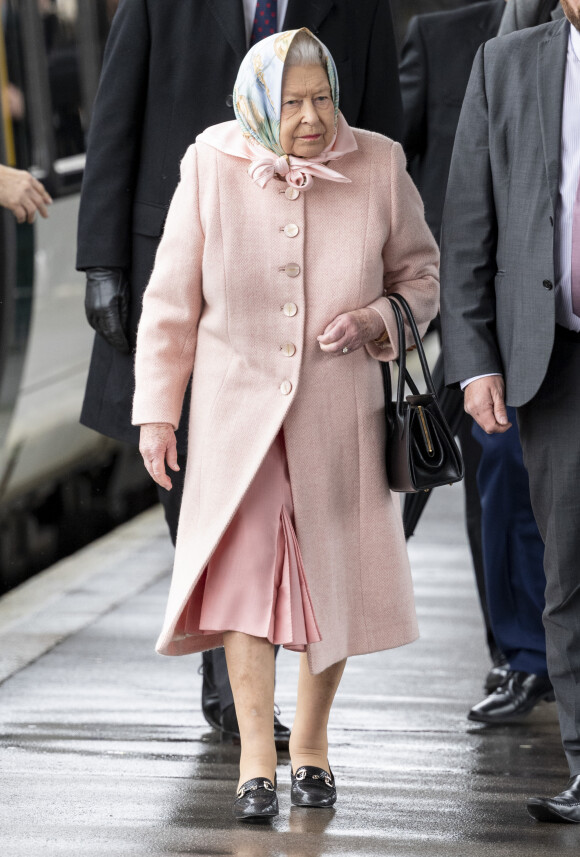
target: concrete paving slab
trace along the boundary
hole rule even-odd
[[[167,529],[159,506],[116,529],[110,534],[46,570],[0,598],[0,683],[44,654],[67,637],[84,628],[97,618],[166,574],[170,566],[173,549],[167,537]]]
[[[88,618],[39,658],[17,670],[0,687],[0,756],[2,799],[0,803],[0,855],[14,857],[40,853],[49,857],[114,857],[187,855],[253,857],[355,857],[538,857],[579,854],[580,826],[539,825],[525,814],[526,795],[559,792],[567,778],[554,705],[541,704],[522,724],[492,729],[467,723],[466,711],[482,695],[481,686],[488,664],[463,527],[461,488],[438,490],[410,546],[422,636],[417,643],[398,650],[351,659],[337,699],[331,725],[331,760],[340,796],[334,811],[289,808],[289,757],[281,755],[278,773],[281,814],[270,828],[245,827],[231,820],[230,807],[237,777],[237,748],[221,743],[200,714],[200,657],[162,658],[152,651],[165,607],[168,568],[170,549],[160,547],[150,583],[130,587],[105,608],[102,585],[93,579],[94,603],[89,596],[78,611]],[[298,656],[282,651],[278,663],[277,699],[285,722],[291,722],[298,667]],[[38,636],[59,625],[44,615],[54,608],[68,616],[69,589],[58,595],[56,584],[46,605],[29,590],[39,620]],[[152,518],[147,518],[132,544],[118,544],[125,566],[142,566],[144,546],[152,535]],[[14,622],[20,635],[26,636],[25,596]],[[34,638],[37,623],[30,622],[29,632]]]

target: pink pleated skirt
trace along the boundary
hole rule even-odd
[[[315,617],[293,521],[293,502],[282,429],[271,447],[197,585],[179,620],[177,632],[187,635],[212,635],[226,631],[237,631],[264,638],[294,651],[304,652],[307,644],[321,641],[321,637]]]

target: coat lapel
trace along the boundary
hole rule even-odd
[[[221,28],[228,42],[241,60],[245,55],[247,51],[245,23],[242,1],[232,2],[232,0],[206,0],[207,6],[213,14]]]
[[[284,30],[294,29],[298,29],[302,27],[308,27],[311,31],[315,33],[334,5],[334,0],[289,0],[285,18],[283,24]]]
[[[564,20],[552,34],[538,45],[537,81],[540,121],[546,168],[552,205],[555,209],[558,194],[563,100],[569,32],[569,23]]]

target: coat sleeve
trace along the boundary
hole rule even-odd
[[[391,10],[389,0],[377,0],[376,8],[370,34],[363,98],[358,117],[350,124],[384,134],[394,140],[401,141],[402,135],[403,115],[398,71],[397,54]]]
[[[503,372],[495,331],[495,289],[497,234],[497,217],[495,207],[489,146],[489,123],[485,76],[485,46],[481,46],[476,56],[461,113],[454,147],[443,216],[442,235],[442,337],[447,384],[454,384],[478,375]]]
[[[154,269],[144,295],[142,313],[138,331],[135,367],[136,385],[133,406],[133,425],[155,422],[167,422],[178,428],[185,391],[192,373],[197,339],[197,328],[203,305],[202,288],[202,267],[204,239],[200,217],[196,149],[194,144],[188,150],[181,164],[181,179],[171,203],[162,239],[156,257]]]
[[[384,280],[384,294],[398,292],[406,298],[413,312],[421,337],[426,332],[429,322],[437,315],[439,304],[439,253],[437,245],[425,220],[422,200],[406,169],[405,157],[401,146],[397,143],[392,143],[390,157],[390,230],[383,252]],[[372,342],[367,344],[367,349],[372,356],[382,360],[391,360],[398,356],[397,329],[392,309],[387,297],[383,295],[369,305],[379,312],[383,319],[390,339],[384,348]],[[412,342],[410,331],[406,328],[407,342]],[[378,174],[381,168],[377,165],[374,169]]]
[[[94,106],[89,136],[78,223],[77,270],[100,266],[129,268],[131,262],[132,210],[142,132],[149,68],[150,34],[146,0],[122,0],[114,17],[106,47],[100,82]]]
[[[422,158],[425,150],[427,126],[426,118],[427,88],[427,65],[423,41],[420,29],[420,19],[415,17],[410,22],[402,51],[400,69],[400,77],[403,108],[403,144],[413,175],[413,160]]]

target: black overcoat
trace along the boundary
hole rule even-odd
[[[237,70],[247,50],[242,0],[121,0],[110,32],[90,130],[79,218],[77,268],[122,267],[129,272],[131,284],[129,344],[134,347],[143,293],[149,279],[168,208],[179,179],[179,164],[187,148],[207,126],[234,118],[232,92]],[[402,112],[392,20],[388,0],[289,0],[284,29],[308,27],[327,45],[335,60],[339,76],[341,109],[350,125],[373,130],[401,140]],[[133,356],[119,353],[98,334],[95,339],[80,422],[115,439],[138,443],[138,429],[130,424],[133,392]],[[179,451],[185,451],[185,438],[178,438]]]
[[[402,53],[400,73],[404,112],[404,146],[409,162],[410,172],[423,198],[427,223],[439,243],[444,200],[457,125],[474,58],[479,47],[482,43],[496,36],[505,7],[505,0],[487,0],[461,9],[426,14],[416,17],[410,22]]]

